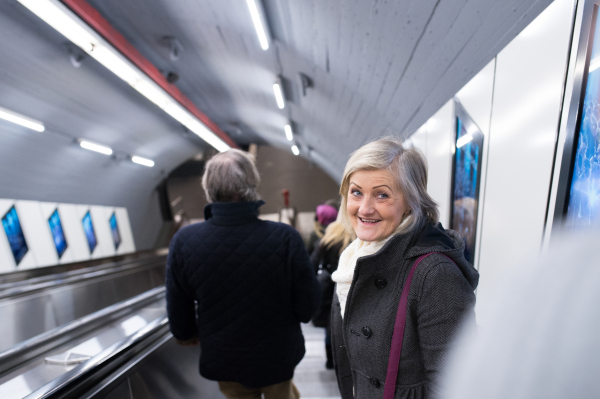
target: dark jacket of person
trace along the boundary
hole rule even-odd
[[[456,231],[444,230],[441,225],[427,224],[411,233],[399,234],[393,237],[375,254],[358,258],[351,287],[348,295],[343,321],[340,312],[340,302],[335,294],[332,309],[332,333],[335,369],[343,399],[363,399],[382,398],[385,382],[394,324],[402,289],[412,266],[420,255],[437,251],[451,258],[455,264],[441,254],[433,254],[423,260],[415,271],[409,293],[406,322],[396,387],[395,398],[423,399],[436,397],[437,389],[436,381],[441,364],[454,336],[465,317],[474,313],[475,296],[473,292],[477,285],[479,277],[478,272],[463,258],[464,243]]]
[[[321,245],[321,240],[319,240],[314,251],[311,255],[310,259],[314,269],[315,274],[318,274],[321,267],[329,273],[330,275],[337,270],[340,254],[340,250],[344,242],[340,242],[328,247]],[[322,285],[322,299],[320,307],[313,316],[313,322],[318,326],[325,326],[329,324],[335,283],[331,282],[324,287]]]
[[[308,322],[320,301],[320,290],[301,237],[293,228],[284,224],[258,219],[258,209],[264,202],[252,202],[212,203],[205,207],[205,222],[188,226],[178,232],[171,242],[166,271],[167,307],[171,331],[178,340],[187,340],[197,336],[201,345],[200,374],[210,380],[239,382],[249,388],[265,387],[291,379],[295,368],[305,354],[304,340],[299,322]]]

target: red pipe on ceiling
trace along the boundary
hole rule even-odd
[[[84,0],[60,0],[86,23],[91,27],[114,47],[168,93],[190,112],[200,120],[211,130],[231,147],[237,148],[235,142],[224,132],[207,116],[202,112],[175,86],[169,83],[166,79],[154,65],[143,56],[94,8]]]

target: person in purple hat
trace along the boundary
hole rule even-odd
[[[331,223],[336,220],[338,213],[338,208],[334,205],[338,205],[335,200],[329,200],[322,204],[317,206],[315,217],[314,230],[311,234],[307,243],[307,250],[309,254],[312,254],[315,249],[316,243],[323,237],[326,227]]]

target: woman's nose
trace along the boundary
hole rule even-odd
[[[373,205],[372,200],[370,197],[365,196],[363,199],[359,208],[359,212],[363,215],[368,215],[374,212],[374,208]]]

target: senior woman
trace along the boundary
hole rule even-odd
[[[336,284],[332,310],[332,333],[335,367],[342,398],[371,399],[384,397],[420,399],[435,397],[437,374],[452,338],[465,317],[472,313],[475,301],[474,291],[478,282],[478,272],[464,258],[464,242],[456,232],[442,229],[436,204],[427,193],[427,165],[423,155],[416,149],[405,149],[399,140],[385,138],[367,144],[352,154],[346,166],[340,190],[342,197],[340,220],[356,233],[357,239],[342,253],[337,271],[331,275]],[[402,291],[406,293],[401,304]]]

